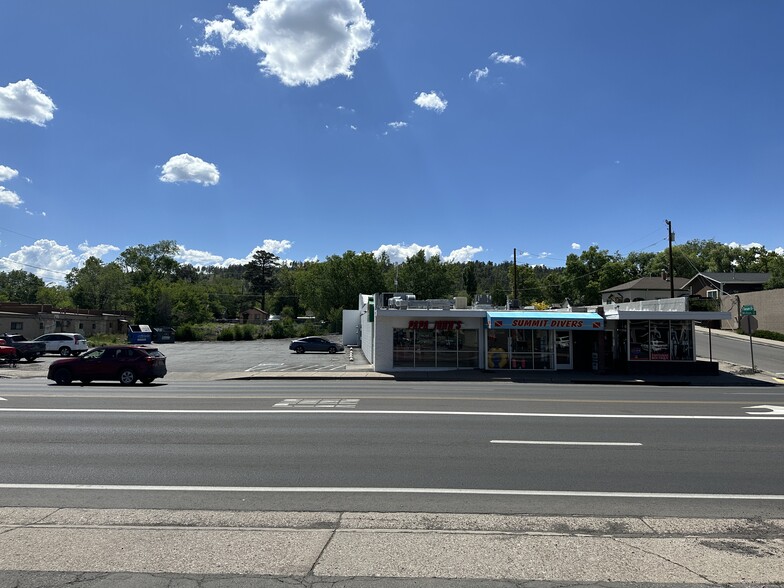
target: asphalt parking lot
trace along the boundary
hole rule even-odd
[[[345,371],[350,363],[354,368],[369,364],[358,348],[350,354],[349,350],[334,354],[310,352],[298,354],[288,349],[291,340],[260,339],[251,341],[203,342],[180,342],[172,344],[158,344],[154,345],[167,357],[167,367],[170,375],[180,372],[196,373],[235,372],[338,372]],[[56,355],[45,355],[30,363],[22,360],[15,369],[5,365],[0,366],[0,377],[46,376],[49,364],[60,357]],[[339,337],[326,337],[332,340],[339,341]]]

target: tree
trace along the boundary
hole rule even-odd
[[[70,293],[69,289],[64,286],[58,285],[43,286],[38,289],[36,296],[36,303],[50,305],[54,308],[68,308],[74,305]]]
[[[414,293],[419,299],[432,299],[443,298],[451,293],[451,283],[446,265],[442,263],[439,256],[435,255],[426,260],[424,249],[410,257],[400,266],[399,275],[399,287],[401,291]]]
[[[475,262],[468,262],[463,269],[462,274],[463,284],[466,292],[469,298],[469,304],[472,304],[477,292],[477,282],[475,266]]]
[[[134,286],[139,286],[153,279],[171,281],[176,278],[180,265],[174,258],[181,248],[174,240],[163,240],[153,245],[139,245],[127,248],[119,256],[117,261],[124,270],[130,275],[131,281]]]
[[[261,294],[261,309],[266,311],[266,295],[267,291],[273,288],[275,273],[279,264],[279,257],[269,252],[259,249],[253,255],[252,259],[247,265],[244,273],[244,277],[250,284],[253,292]]]
[[[45,286],[44,281],[32,273],[22,270],[13,270],[9,272],[0,272],[0,300],[23,303],[36,303],[38,289]]]
[[[113,262],[105,264],[99,259],[93,256],[86,260],[82,268],[74,268],[67,274],[66,279],[74,305],[83,308],[102,310],[112,310],[121,309],[129,300],[129,294],[127,277],[117,263]]]

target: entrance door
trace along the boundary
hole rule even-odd
[[[555,331],[556,370],[570,370],[573,368],[572,357],[572,348],[571,331]]]

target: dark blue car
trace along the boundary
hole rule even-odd
[[[321,337],[312,336],[293,340],[288,348],[298,353],[304,353],[307,351],[318,351],[332,353],[344,350],[344,345],[330,341]]]

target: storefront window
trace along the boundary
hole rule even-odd
[[[476,329],[460,330],[426,329],[393,329],[393,367],[430,368],[455,368],[459,367],[474,368],[479,367],[479,333]]]
[[[393,365],[397,367],[415,367],[414,350],[414,344],[416,331],[412,329],[394,329],[393,334]]]
[[[628,336],[629,346],[629,359],[636,360],[669,361],[675,360],[684,361],[693,361],[695,357],[691,321],[656,321],[638,320],[629,322]],[[624,331],[621,327],[619,331],[621,343],[625,342]]]
[[[416,329],[415,346],[415,363],[416,367],[436,367],[435,341],[435,330],[431,329]]]
[[[508,353],[509,345],[509,331],[505,329],[492,329],[488,334],[487,366],[490,369],[506,369],[509,363],[509,357]]]
[[[489,369],[521,369],[525,370],[544,369],[553,369],[553,356],[554,352],[550,330],[516,329],[492,329],[488,334],[488,360],[487,365]]]
[[[458,366],[464,368],[479,368],[479,331],[474,329],[462,330],[457,332],[458,350]]]
[[[646,360],[650,359],[649,347],[648,343],[649,339],[649,320],[637,320],[635,321],[629,321],[629,348],[631,360]]]
[[[695,357],[692,334],[692,321],[671,321],[670,336],[671,355],[673,359],[682,360],[693,361]]]

